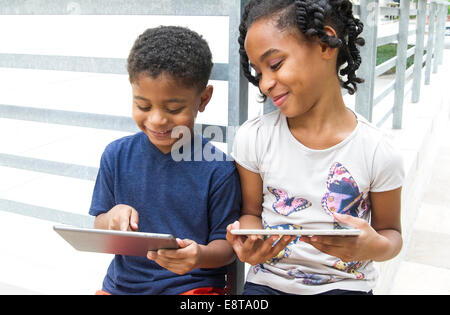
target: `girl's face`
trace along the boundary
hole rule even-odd
[[[252,24],[247,33],[245,47],[250,63],[260,80],[259,86],[262,93],[271,98],[273,102],[289,119],[307,112],[316,104],[324,87],[324,81],[330,69],[321,57],[321,46],[316,42],[307,41],[300,31],[292,29],[281,30],[276,27],[276,20],[268,18],[259,20]]]
[[[199,92],[197,88],[188,88],[184,87],[179,84],[169,76],[163,74],[155,78],[145,75],[141,75],[136,81],[132,83],[133,101],[132,114],[137,125],[148,137],[151,142],[163,153],[169,153],[174,143],[180,139],[172,136],[172,130],[178,126],[183,126],[187,127],[192,131],[197,113],[204,110],[212,95],[213,87],[209,85],[203,92]]]

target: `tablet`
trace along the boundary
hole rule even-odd
[[[137,232],[82,228],[70,226],[54,225],[54,230],[77,250],[82,251],[104,253],[122,255],[147,257],[147,251],[161,249],[175,249],[179,247],[174,236],[167,234],[161,234]]]
[[[357,229],[304,229],[295,229],[291,230],[287,229],[279,229],[281,230],[273,229],[235,229],[231,230],[231,234],[238,235],[286,235],[309,236],[317,235],[334,236],[356,236],[361,234],[361,230]]]

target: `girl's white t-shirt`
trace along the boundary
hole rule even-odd
[[[369,192],[380,192],[392,190],[402,186],[404,175],[402,159],[399,153],[395,150],[381,130],[373,126],[361,116],[357,114],[357,127],[343,142],[323,150],[310,149],[295,139],[289,130],[286,117],[278,110],[269,114],[249,120],[240,127],[236,135],[231,155],[238,164],[251,171],[260,174],[263,182],[262,222],[265,229],[334,229],[342,227],[333,220],[332,211],[348,214],[370,221],[370,208]],[[250,267],[246,281],[267,286],[287,293],[300,294],[315,294],[335,289],[370,291],[375,285],[377,274],[372,261],[346,262],[322,252],[296,238],[278,255],[262,264]]]

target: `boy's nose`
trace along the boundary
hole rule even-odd
[[[160,111],[156,110],[151,113],[149,113],[146,120],[149,125],[156,127],[162,126],[166,124],[168,120],[167,120],[166,116]]]

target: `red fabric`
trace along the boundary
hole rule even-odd
[[[181,295],[225,295],[225,289],[210,287],[202,287],[200,288],[196,288],[180,294]]]
[[[200,288],[196,288],[180,294],[181,295],[224,295],[225,293],[225,289],[216,288],[212,287],[202,287]],[[102,290],[97,290],[99,291],[96,291],[95,295],[111,295],[111,294]]]

